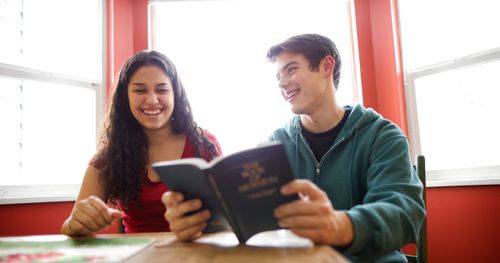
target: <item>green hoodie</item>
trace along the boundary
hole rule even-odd
[[[354,241],[346,248],[336,248],[350,259],[356,262],[407,262],[399,250],[404,245],[415,241],[425,215],[424,203],[422,197],[423,187],[412,166],[407,139],[400,129],[393,123],[383,118],[377,112],[356,104],[333,145],[318,163],[301,132],[300,117],[296,116],[282,128],[275,131],[270,137],[270,141],[280,141],[284,144],[296,177],[309,179],[326,192],[335,209],[347,211],[353,223],[354,231]]]

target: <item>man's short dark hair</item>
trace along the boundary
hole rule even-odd
[[[320,61],[328,55],[331,55],[335,61],[335,65],[333,73],[333,78],[335,87],[337,90],[340,78],[341,62],[341,58],[336,46],[333,41],[326,37],[318,34],[304,34],[291,37],[279,44],[272,46],[267,53],[268,61],[275,62],[276,58],[281,52],[285,51],[297,54],[302,54],[310,62],[309,68],[312,70],[318,70]]]

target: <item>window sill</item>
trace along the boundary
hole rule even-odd
[[[488,167],[479,167],[473,168],[455,169],[445,170],[427,171],[427,178],[426,182],[428,187],[441,187],[464,186],[492,185],[500,185],[500,166],[492,166]]]
[[[467,179],[445,180],[427,180],[427,186],[428,188],[435,187],[443,187],[464,186],[470,186],[491,185],[500,185],[500,178],[484,179]]]
[[[9,186],[0,185],[0,205],[15,204],[35,203],[58,202],[75,201],[79,191],[80,184],[72,184],[70,185],[7,185]]]
[[[0,185],[0,205],[35,203],[60,202],[75,201],[79,192],[80,184],[73,184],[69,185]],[[433,171],[427,171],[427,187],[443,187],[466,186],[493,185],[500,185],[500,166],[494,166],[492,167],[487,167],[464,169]]]

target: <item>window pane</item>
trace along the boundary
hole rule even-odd
[[[0,158],[1,162],[0,169],[0,185],[19,177],[21,173],[21,125],[22,121],[21,98],[21,81],[12,79],[2,78],[0,77],[0,148]]]
[[[421,145],[421,150],[428,161],[427,166],[429,170],[453,169],[459,168],[500,165],[500,122],[498,118],[500,114],[500,109],[497,104],[500,97],[500,85],[497,78],[500,67],[500,61],[469,67],[442,73],[416,79],[415,83]]]
[[[0,62],[7,63],[14,63],[20,59],[22,48],[22,1],[14,0],[4,0],[0,2],[0,34],[2,37],[2,41],[0,41]]]
[[[96,139],[96,124],[95,119],[96,113],[95,92],[91,89],[74,87],[34,81],[24,81],[23,94],[23,117],[22,138],[23,142],[22,171],[22,177],[14,184],[64,184],[81,183],[81,179],[90,159],[95,151]]]
[[[500,19],[498,13],[500,9],[500,1],[491,0],[458,1],[454,0],[399,0],[402,39],[405,65],[406,69],[412,69],[463,56],[494,48],[500,46],[500,35],[499,31]]]
[[[96,94],[100,88],[89,83],[99,85],[102,77],[102,1],[98,0],[75,1],[57,0],[22,0],[0,0],[0,35],[9,41],[0,41],[0,156],[2,165],[0,169],[0,185],[22,185],[79,184],[89,160],[95,152],[96,140],[96,107],[98,103]],[[44,82],[32,81],[44,78]],[[65,85],[60,83],[75,83]]]
[[[289,0],[259,1],[232,0],[230,1],[164,1],[155,4],[155,48],[164,53],[174,61],[183,80],[196,120],[203,128],[207,128],[217,136],[225,154],[255,146],[258,142],[264,140],[275,129],[282,126],[291,116],[290,106],[281,97],[275,75],[276,67],[265,59],[269,47],[280,42],[293,35],[305,33],[318,33],[330,37],[336,44],[342,56],[342,74],[338,95],[340,104],[353,103],[352,59],[347,1],[315,0]]]
[[[93,80],[101,80],[102,71],[101,17],[100,1],[96,0],[91,1],[43,0],[23,0],[23,60],[13,62],[23,66],[36,68],[41,70]]]

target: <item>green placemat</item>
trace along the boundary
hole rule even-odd
[[[80,239],[70,239],[53,241],[51,240],[42,241],[6,240],[0,241],[0,262],[116,262],[124,259],[134,254],[152,243],[154,239],[131,237],[123,237],[119,238],[102,238]]]

